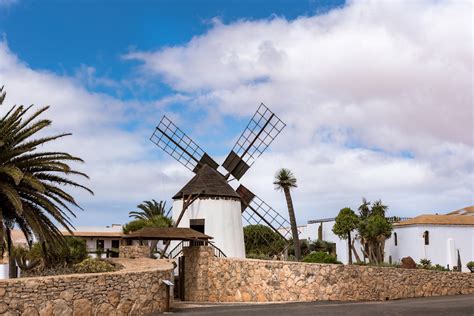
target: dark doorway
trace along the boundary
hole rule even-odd
[[[119,249],[120,241],[118,240],[112,240],[111,243],[111,251],[110,256],[113,257],[118,257],[119,255]]]
[[[190,228],[199,232],[204,233],[205,233],[205,220],[203,219],[190,219]]]
[[[205,220],[203,219],[190,219],[190,228],[199,232],[204,233],[205,233]],[[202,241],[193,241],[190,243],[194,246],[204,245],[204,242]]]

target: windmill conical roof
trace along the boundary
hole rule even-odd
[[[193,194],[197,194],[201,193],[201,196],[214,197],[223,197],[240,198],[237,192],[229,185],[224,177],[216,170],[212,168],[205,164],[199,170],[195,176],[177,193],[173,197],[173,199],[179,199],[183,197],[183,195],[187,196]]]

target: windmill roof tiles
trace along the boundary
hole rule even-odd
[[[201,196],[214,197],[221,197],[240,198],[237,192],[229,185],[224,177],[216,170],[212,168],[205,164],[189,182],[177,193],[173,197],[173,199],[179,199],[183,197],[183,195],[188,196],[188,195],[197,194],[201,193]]]

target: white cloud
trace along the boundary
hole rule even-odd
[[[18,59],[9,49],[6,42],[0,42],[0,84],[5,86],[7,97],[0,110],[3,114],[11,104],[35,104],[36,108],[50,104],[50,109],[42,116],[53,121],[52,127],[45,131],[48,135],[72,131],[73,135],[45,146],[43,149],[55,149],[68,152],[84,159],[87,163],[77,165],[78,169],[87,173],[91,177],[90,181],[79,179],[96,193],[93,197],[83,191],[73,191],[78,198],[79,203],[85,206],[86,212],[78,212],[77,224],[109,224],[119,219],[124,221],[132,207],[145,199],[158,198],[168,199],[185,179],[187,173],[174,164],[164,163],[157,159],[155,146],[148,141],[151,131],[148,126],[137,123],[145,111],[150,117],[159,118],[159,110],[155,106],[133,101],[125,102],[107,95],[88,91],[79,82],[77,77],[60,76],[49,72],[31,69],[28,65]],[[134,123],[138,126],[132,129],[121,126]]]
[[[184,45],[164,48],[154,51],[132,51],[123,58],[141,61],[142,76],[165,81],[190,108],[201,104],[214,117],[220,115],[249,116],[260,102],[266,103],[288,123],[288,127],[274,146],[273,154],[265,154],[246,180],[259,189],[259,193],[284,208],[276,195],[270,191],[272,173],[279,167],[286,166],[295,169],[301,178],[301,186],[294,192],[306,213],[311,209],[321,210],[323,217],[348,204],[356,205],[362,195],[370,199],[383,198],[400,215],[450,209],[474,203],[474,142],[472,3],[460,1],[428,1],[355,1],[344,7],[319,16],[301,17],[290,21],[280,18],[251,21],[243,20],[228,24],[217,23],[205,34],[195,37]]]

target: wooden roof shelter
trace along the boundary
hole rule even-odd
[[[123,235],[122,238],[132,240],[166,240],[164,241],[173,240],[184,240],[191,241],[198,240],[207,241],[213,237],[207,235],[197,231],[190,228],[174,227],[146,227],[129,234]]]

